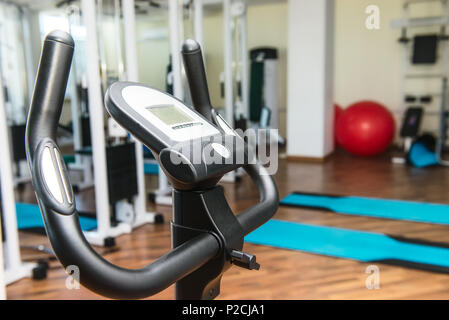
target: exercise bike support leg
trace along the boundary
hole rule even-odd
[[[174,248],[202,233],[212,233],[219,241],[222,247],[218,255],[213,259],[176,283],[175,293],[176,299],[214,299],[220,292],[220,284],[223,273],[233,264],[249,269],[259,269],[255,256],[241,251],[244,243],[244,232],[226,201],[222,186],[218,186],[204,191],[173,191],[174,207],[172,226],[172,244]],[[193,207],[196,212],[191,212]]]

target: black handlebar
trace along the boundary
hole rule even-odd
[[[45,39],[35,85],[28,118],[33,120],[27,122],[27,151],[29,156],[33,156],[34,151],[42,139],[50,136],[55,142],[56,132],[62,108],[74,50],[74,42],[70,35],[61,31],[52,31]]]
[[[203,115],[206,119],[210,121],[212,120],[211,111],[211,105],[204,64],[201,49],[198,43],[192,39],[188,39],[183,43],[182,52],[186,76],[189,84],[192,102],[196,110]]]
[[[61,31],[54,31],[47,36],[44,43],[33,96],[27,122],[26,144],[28,164],[32,173],[33,183],[44,220],[47,233],[55,253],[64,267],[74,265],[79,268],[80,283],[93,291],[111,298],[143,298],[157,293],[201,267],[224,249],[219,239],[211,233],[203,233],[178,246],[152,263],[140,269],[125,269],[114,265],[104,259],[94,251],[86,240],[80,227],[78,214],[75,208],[72,188],[67,177],[67,169],[61,159],[60,152],[56,142],[56,131],[63,104],[64,96],[75,44],[69,34]],[[246,234],[267,221],[276,212],[278,201],[277,189],[270,175],[260,175],[260,170],[265,170],[257,166],[248,166],[246,169],[258,186],[261,196],[260,203],[237,216],[238,220]],[[62,202],[56,201],[51,189],[42,175],[46,165],[42,160],[44,152],[51,154],[50,166],[58,173],[56,179],[61,189],[65,186],[66,193]],[[208,96],[197,92],[197,103],[207,102]]]

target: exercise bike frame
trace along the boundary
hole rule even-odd
[[[107,297],[128,299],[143,298],[159,292],[176,282],[176,299],[210,299],[216,297],[220,291],[220,278],[232,263],[252,269],[258,267],[252,256],[241,252],[244,236],[270,219],[278,208],[278,191],[272,178],[261,165],[247,165],[243,167],[257,186],[260,194],[259,203],[235,216],[229,208],[220,185],[207,190],[185,191],[174,190],[173,194],[172,251],[162,256],[152,263],[140,269],[125,269],[112,264],[96,253],[86,240],[81,230],[72,188],[68,179],[67,170],[56,141],[56,131],[61,112],[75,44],[69,34],[61,31],[52,31],[45,39],[32,100],[27,122],[26,145],[28,163],[31,171],[33,184],[45,224],[46,231],[56,256],[65,268],[74,264],[79,270],[80,283],[91,290]],[[54,186],[48,185],[48,171],[54,172]],[[55,198],[55,185],[63,195],[61,199]],[[200,81],[199,86],[207,88],[207,84]],[[189,79],[191,89],[197,85]],[[202,60],[200,74],[205,72]]]

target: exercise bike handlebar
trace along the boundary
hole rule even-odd
[[[40,158],[46,145],[58,149],[56,143],[56,130],[62,108],[65,90],[68,79],[74,48],[74,43],[70,36],[63,32],[52,32],[45,39],[34,92],[27,123],[26,143],[28,159],[33,178],[33,184],[36,192],[48,235],[56,255],[65,268],[74,264],[79,270],[80,282],[93,291],[112,298],[143,298],[157,293],[198,268],[216,255],[220,249],[220,244],[213,234],[203,234],[187,242],[161,257],[149,265],[140,269],[125,269],[114,265],[104,259],[93,250],[86,240],[80,228],[78,214],[75,208],[74,201],[70,202],[69,198],[73,199],[71,187],[63,204],[50,200],[48,186],[41,178],[42,170]],[[59,163],[59,167],[64,167],[60,172],[64,179],[68,182],[64,163]]]
[[[96,293],[112,298],[141,298],[156,294],[199,268],[225,249],[214,233],[203,233],[175,248],[152,263],[140,269],[125,269],[110,263],[95,252],[86,240],[80,227],[78,214],[76,210],[72,187],[67,177],[67,170],[56,142],[56,131],[63,104],[64,96],[74,50],[74,41],[67,33],[60,31],[53,31],[45,38],[32,101],[27,121],[26,142],[27,158],[32,175],[32,179],[45,224],[46,230],[56,256],[65,268],[72,265],[79,269],[79,282]],[[268,220],[276,212],[278,200],[277,190],[270,176],[260,175],[261,168],[253,166],[246,169],[257,185],[261,194],[261,202],[238,215],[238,220],[247,234]]]

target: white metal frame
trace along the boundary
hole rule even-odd
[[[5,234],[5,242],[3,243],[4,265],[4,280],[5,284],[9,284],[19,280],[25,277],[30,277],[32,274],[32,270],[36,267],[36,263],[26,263],[22,262],[20,252],[15,201],[14,190],[14,184],[9,137],[8,127],[5,107],[3,90],[0,90],[0,145],[5,146],[2,151],[2,155],[0,158],[0,187],[2,198],[2,202],[3,222]],[[1,76],[0,78],[0,88],[3,87]]]
[[[5,283],[4,268],[3,249],[3,245],[1,245],[0,248],[0,300],[5,300],[6,298],[6,288]],[[2,235],[1,230],[1,220],[0,223],[0,239]]]
[[[97,218],[97,229],[94,231],[85,232],[85,236],[90,243],[101,246],[105,245],[105,240],[110,237],[114,238],[122,234],[132,232],[132,225],[125,223],[120,223],[112,228],[110,219],[111,215],[108,200],[109,198],[106,165],[106,151],[104,127],[103,101],[101,89],[98,40],[97,35],[97,27],[95,1],[89,0],[81,0],[81,8],[86,29],[86,67],[88,90],[88,96],[90,104],[90,121],[92,144],[92,155],[95,166],[94,171],[95,193],[95,203]]]
[[[5,14],[18,14],[14,18],[18,18],[18,25],[20,29],[20,33],[15,27],[12,27],[8,22],[1,26],[6,28],[2,35],[5,37],[2,41],[2,46],[0,50],[5,51],[6,45],[8,49],[15,50],[14,54],[7,54],[8,64],[13,70],[7,77],[10,84],[10,94],[9,103],[5,103],[5,107],[7,111],[7,118],[8,124],[23,124],[26,120],[26,115],[27,105],[31,97],[30,92],[30,88],[26,93],[23,85],[23,74],[26,74],[26,86],[29,87],[33,72],[32,59],[32,49],[30,46],[30,28],[25,16],[26,8],[16,4],[10,3],[5,3],[3,10],[15,10]],[[28,170],[26,160],[24,159],[12,164],[13,168],[14,186],[30,181],[31,177]],[[23,68],[17,61],[23,50]],[[27,75],[31,72],[31,76]],[[34,78],[31,80],[34,82]]]
[[[237,105],[240,105],[240,111],[247,119],[249,104],[249,86],[248,63],[247,32],[247,5],[245,0],[223,0],[223,30],[224,52],[224,79],[225,119],[231,127],[235,126],[234,119]],[[224,182],[236,182],[239,177],[243,174],[243,170],[236,170],[228,173],[220,180]],[[237,74],[240,79],[242,88],[242,98],[240,102],[235,99],[234,88],[234,80]],[[234,42],[235,38],[235,30],[239,30],[238,36],[239,52],[235,52]],[[235,54],[238,58],[238,62],[234,60]]]
[[[99,53],[97,33],[96,9],[94,1],[82,0],[81,4],[87,36],[86,49],[87,58],[86,62],[87,82],[90,105],[90,122],[93,154],[91,160],[94,164],[95,202],[97,217],[97,230],[85,232],[86,237],[89,242],[96,245],[104,245],[106,239],[110,237],[114,238],[125,233],[130,233],[132,229],[147,223],[154,223],[157,214],[146,212],[146,202],[143,169],[143,155],[142,144],[136,141],[136,160],[138,191],[131,208],[127,203],[118,203],[116,207],[118,211],[118,217],[121,222],[112,228],[110,219],[111,215],[108,199],[108,193],[106,167],[105,137],[104,130],[103,103],[99,70]],[[125,32],[126,62],[129,81],[138,81],[136,44],[134,0],[124,0],[122,4]]]
[[[247,34],[247,5],[245,0],[223,0],[223,28],[224,50],[224,83],[225,105],[225,120],[232,126],[234,126],[234,117],[236,110],[236,104],[241,105],[239,112],[247,118],[249,105],[249,80],[248,57]],[[236,101],[234,91],[234,82],[237,78],[241,81],[242,93],[241,100]],[[236,51],[235,42],[236,37],[238,44],[238,51]]]
[[[245,118],[249,119],[249,68],[248,63],[249,59],[248,54],[248,45],[247,22],[247,9],[246,2],[242,1],[244,6],[244,13],[241,13],[238,17],[239,35],[240,61],[240,65],[241,73],[240,77],[242,89],[242,98],[243,114]]]
[[[31,27],[29,22],[30,18],[30,11],[28,7],[24,6],[20,7],[21,13],[21,20],[23,32],[23,43],[25,60],[27,89],[28,103],[31,103],[31,98],[33,93],[35,76],[36,76],[36,66],[33,59],[35,53],[33,51],[31,31]]]
[[[225,118],[228,123],[231,127],[234,127],[234,101],[233,78],[233,44],[232,37],[233,31],[231,10],[231,6],[232,0],[223,0],[223,28],[224,50],[224,82],[225,104]]]
[[[181,49],[181,44],[183,37],[183,25],[182,4],[182,0],[168,0],[169,30],[169,37],[171,57],[173,80],[173,95],[180,100],[184,100],[184,90],[182,78]],[[158,188],[155,193],[155,203],[162,205],[172,205],[172,189],[168,182],[167,178],[163,171],[159,169],[158,178]],[[195,29],[195,33],[199,30]]]
[[[194,35],[196,40],[200,45],[202,49],[204,46],[204,33],[203,18],[204,14],[203,9],[204,3],[203,5],[203,0],[194,0],[193,4],[194,6]],[[203,52],[203,59],[205,58],[204,55],[204,49]]]
[[[92,157],[76,153],[76,150],[80,150],[82,147],[82,139],[80,117],[81,102],[78,98],[77,87],[77,83],[80,79],[78,78],[76,61],[77,63],[76,55],[72,60],[72,65],[69,79],[71,108],[71,112],[73,128],[73,144],[75,152],[75,163],[69,163],[68,166],[71,172],[76,171],[81,172],[81,179],[75,183],[78,190],[80,191],[94,186],[93,175],[93,168]],[[82,21],[74,20],[75,15],[80,18],[79,8],[73,5],[66,9],[69,21],[69,32],[72,33],[72,25],[76,24],[80,25]]]
[[[123,20],[124,29],[126,68],[127,80],[130,81],[138,82],[137,47],[135,13],[134,0],[122,0]],[[153,223],[155,220],[155,214],[153,213],[146,212],[146,196],[144,174],[144,167],[143,144],[134,139],[135,145],[138,189],[138,193],[134,200],[134,212],[133,227],[136,227],[146,223]]]

